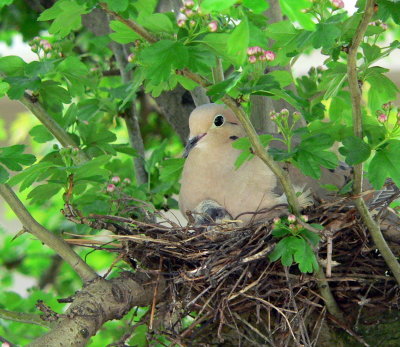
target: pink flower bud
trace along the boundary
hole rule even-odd
[[[131,180],[129,178],[125,178],[123,181],[124,184],[131,184]]]
[[[186,0],[185,2],[184,0],[184,6],[187,8],[193,8],[195,4],[194,1],[190,0]]]
[[[288,110],[284,108],[284,109],[281,110],[280,115],[283,117],[287,117],[289,115],[289,111]]]
[[[194,11],[190,9],[186,9],[184,12],[184,14],[187,15],[185,16],[189,18],[194,16]]]
[[[212,32],[216,32],[218,29],[218,22],[214,20],[215,21],[211,21],[208,25],[209,30]]]
[[[295,111],[295,113],[294,111],[292,115],[295,121],[296,120],[297,120],[301,118],[301,114],[297,111]]]
[[[295,215],[291,214],[288,216],[288,222],[292,223],[296,221],[296,219]]]
[[[391,102],[389,102],[382,105],[383,110],[389,110],[390,109],[392,105]]]
[[[255,47],[248,47],[247,52],[248,55],[251,56],[249,55],[253,55],[257,52],[255,52]]]
[[[252,56],[250,56],[248,57],[248,61],[252,64],[256,63],[257,59],[253,54]]]
[[[277,113],[275,111],[271,111],[269,114],[271,120],[273,120],[273,121],[277,119]]]
[[[301,218],[304,222],[308,222],[309,218],[307,215],[302,215]]]
[[[116,188],[117,187],[113,184],[108,184],[106,189],[108,193],[109,192],[114,192]]]
[[[130,64],[131,63],[135,60],[135,53],[130,53],[127,58],[127,60]]]
[[[275,225],[280,223],[281,221],[282,220],[278,217],[275,217],[273,220],[273,224],[275,224]]]
[[[178,27],[182,27],[181,28],[185,26],[186,22],[187,21],[183,19],[179,19],[177,22]]]
[[[388,29],[388,25],[385,23],[381,23],[380,26],[382,29],[387,30]]]
[[[42,47],[44,52],[47,53],[51,51],[52,50],[52,46],[51,45],[48,41],[42,40],[41,43]]]
[[[344,4],[343,0],[331,0],[332,5],[337,8],[339,9],[344,8]]]
[[[378,120],[378,122],[383,123],[385,123],[386,122],[388,118],[386,114],[382,113],[380,113],[377,118]]]
[[[196,21],[192,20],[191,19],[189,23],[190,27],[195,27],[196,23]]]
[[[270,51],[263,51],[261,57],[260,55],[260,60],[265,61],[271,61],[275,60],[275,56],[276,57],[274,52]]]
[[[115,176],[111,178],[111,182],[116,184],[120,182],[121,180],[119,176]]]
[[[297,227],[293,224],[290,224],[289,227],[289,229],[293,230]]]

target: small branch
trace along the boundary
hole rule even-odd
[[[94,270],[82,260],[62,238],[50,232],[36,221],[27,210],[11,188],[5,184],[0,184],[0,194],[12,209],[23,225],[25,229],[57,253],[70,265],[81,278],[84,283],[92,281],[98,277],[98,276]]]
[[[39,120],[60,143],[64,147],[78,147],[78,145],[72,137],[52,118],[34,96],[32,96],[25,92],[23,97],[19,101],[30,110],[35,117]],[[89,159],[83,151],[79,151],[77,155],[77,163],[83,163]]]
[[[325,302],[326,307],[329,313],[336,318],[341,321],[343,321],[344,317],[343,313],[340,309],[335,300],[330,289],[329,284],[326,278],[323,270],[322,265],[320,265],[318,270],[314,273],[317,279],[318,279],[318,283],[319,291]]]
[[[128,20],[124,18],[117,13],[109,9],[106,3],[99,3],[100,6],[104,11],[129,27],[134,31],[141,36],[146,40],[151,43],[154,43],[158,41],[157,39],[144,28],[135,22],[131,20]]]
[[[217,57],[216,60],[216,65],[213,69],[212,67],[212,72],[214,84],[224,81],[224,73],[223,69],[222,62],[221,58]]]
[[[375,0],[367,0],[364,13],[361,21],[357,29],[354,37],[352,43],[349,48],[348,63],[348,80],[352,104],[353,117],[354,135],[362,139],[363,135],[361,103],[361,93],[358,80],[357,71],[357,52],[374,12]],[[369,211],[362,197],[363,163],[354,166],[354,183],[353,192],[355,196],[360,196],[354,201],[363,221],[368,228],[371,234],[373,240],[399,284],[400,284],[400,265],[383,237],[382,233],[379,226],[374,220]]]
[[[45,321],[37,314],[27,313],[17,312],[5,310],[0,308],[0,318],[4,319],[5,320],[9,320],[22,323],[39,325],[48,328],[54,325],[50,322]]]

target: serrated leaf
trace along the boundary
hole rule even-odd
[[[129,27],[125,24],[119,21],[111,21],[110,24],[110,28],[115,31],[109,35],[111,39],[117,42],[122,44],[126,44],[132,42],[136,41],[135,40],[140,38],[140,36]]]
[[[17,56],[6,56],[0,58],[0,72],[1,72],[8,76],[20,76],[24,75],[24,70],[26,65],[25,61],[21,58]]]
[[[312,273],[313,271],[318,269],[318,263],[315,255],[309,244],[305,240],[301,238],[295,245],[294,256],[294,260],[299,264],[299,268],[301,272],[306,273]]]
[[[27,199],[31,199],[32,203],[41,203],[48,200],[53,196],[59,192],[63,187],[63,185],[62,184],[52,183],[45,183],[47,184],[40,185],[36,187],[28,194]]]
[[[37,91],[40,86],[41,82],[39,78],[35,77],[16,76],[14,77],[8,77],[5,81],[10,85],[9,89],[7,93],[10,99],[15,100],[22,98],[26,89],[27,90]]]
[[[59,0],[50,8],[42,12],[37,21],[45,21],[54,19],[54,20],[49,29],[49,32],[62,38],[68,35],[71,31],[80,29],[82,23],[81,16],[88,12],[85,5],[78,4],[76,1],[70,0]]]
[[[0,148],[0,162],[11,170],[16,171],[22,171],[22,165],[29,165],[33,164],[36,160],[35,156],[31,154],[23,154],[25,147],[24,145],[13,145],[15,146],[4,147]]]
[[[366,161],[369,157],[371,153],[371,149],[369,145],[359,138],[354,136],[346,137],[342,142],[344,146],[339,148],[339,152],[345,157],[345,162],[350,165],[354,165]]]
[[[121,12],[126,10],[128,6],[129,2],[129,0],[104,0],[104,2],[106,2],[110,10],[114,11],[115,12]]]
[[[226,79],[210,87],[207,93],[211,98],[212,96],[213,101],[216,101],[221,98],[232,90],[239,82],[243,77],[243,74],[239,72],[235,71]]]
[[[369,182],[373,185],[376,190],[381,189],[387,178],[391,178],[399,188],[400,186],[400,141],[396,140],[393,140],[389,142],[388,141],[387,146],[377,151],[371,161],[368,168],[368,176]]]
[[[173,159],[168,159],[161,162],[160,165],[160,176],[159,176],[161,181],[177,181],[179,178],[181,174],[185,160],[184,158],[171,158]]]
[[[293,22],[298,22],[304,29],[309,30],[315,30],[315,24],[313,20],[313,16],[309,13],[305,13],[301,10],[307,9],[312,7],[312,3],[307,0],[279,0],[280,6],[283,13],[287,15],[289,19]]]
[[[332,23],[318,23],[316,26],[316,31],[314,32],[313,39],[313,47],[316,48],[329,48],[334,45],[335,42],[337,38],[341,35],[341,31],[337,25]]]
[[[163,13],[152,13],[154,14],[144,16],[140,16],[139,19],[141,18],[143,20],[138,20],[140,25],[141,24],[147,29],[153,32],[158,33],[168,33],[173,34],[175,31],[175,27],[169,16]]]
[[[269,3],[265,0],[243,0],[243,5],[251,10],[255,13],[261,13],[265,11],[269,8]]]
[[[222,11],[227,9],[234,5],[237,1],[238,0],[203,0],[201,3],[201,9],[205,12],[218,11]]]
[[[44,143],[50,141],[54,139],[54,136],[42,125],[38,125],[36,126],[30,130],[29,134],[32,136],[34,141],[40,143]]]
[[[375,70],[373,71],[375,72],[367,74],[366,80],[370,85],[368,92],[368,105],[372,113],[381,108],[382,104],[386,103],[389,101],[395,100],[397,96],[398,88],[389,78]]]
[[[244,17],[240,23],[232,32],[229,36],[227,43],[227,50],[229,55],[236,65],[242,65],[246,59],[247,53],[247,49],[249,45],[249,27],[247,17]]]
[[[251,145],[250,141],[248,137],[243,137],[245,138],[240,138],[232,142],[232,147],[234,148],[242,151],[237,158],[235,162],[235,169],[237,169],[246,161],[251,159],[254,155],[251,150]],[[268,134],[264,134],[259,136],[260,141],[264,147],[268,146],[269,142],[273,139],[273,136]]]

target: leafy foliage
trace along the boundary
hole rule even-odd
[[[379,62],[400,48],[400,8],[397,1],[381,0],[359,50],[359,83],[363,98],[363,138],[354,137],[351,103],[347,79],[347,51],[361,18],[363,1],[358,1],[358,10],[351,15],[330,1],[280,0],[279,4],[286,19],[272,23],[264,14],[271,4],[264,0],[205,0],[185,3],[178,17],[172,12],[156,13],[157,0],[89,0],[59,0],[47,8],[31,9],[25,0],[0,0],[0,41],[11,44],[17,29],[38,59],[31,61],[14,55],[0,57],[0,96],[21,101],[27,94],[69,138],[70,145],[62,148],[51,126],[16,117],[7,128],[14,134],[6,137],[0,128],[0,139],[9,141],[0,150],[0,181],[19,188],[19,194],[37,220],[51,230],[86,234],[94,231],[66,222],[59,212],[66,201],[85,213],[116,213],[141,219],[142,200],[150,210],[177,208],[174,196],[179,191],[179,177],[185,160],[178,157],[184,148],[167,122],[154,112],[139,119],[145,150],[144,154],[132,148],[125,121],[134,106],[148,107],[137,95],[151,95],[155,98],[179,85],[191,91],[199,84],[183,75],[188,71],[199,74],[208,86],[207,95],[215,102],[229,94],[250,111],[252,95],[267,96],[274,100],[283,100],[297,111],[290,116],[283,110],[276,110],[274,121],[281,136],[261,135],[260,139],[265,147],[273,140],[283,142],[284,149],[269,150],[276,160],[291,162],[307,175],[319,180],[322,166],[333,170],[340,161],[333,148],[339,143],[339,152],[350,166],[365,162],[366,175],[373,186],[379,190],[389,177],[400,186],[400,111],[392,103],[400,91]],[[76,275],[64,264],[48,293],[33,286],[26,300],[11,291],[15,289],[13,272],[37,277],[52,264],[50,253],[38,242],[22,236],[12,241],[11,235],[2,233],[1,282],[5,290],[0,306],[19,311],[33,312],[37,298],[46,300],[55,309],[63,309],[53,297],[70,294],[80,287]],[[313,249],[319,241],[319,236],[283,218],[275,227],[274,236],[279,240],[270,257],[271,261],[280,260],[286,267],[296,263],[302,272],[314,272],[318,267]],[[128,327],[130,318],[137,323],[147,309],[138,309],[122,321],[109,323],[93,340],[93,345],[112,343],[123,334],[114,333]],[[44,332],[40,327],[26,329],[23,324],[1,321],[0,334],[19,344],[24,344]],[[289,65],[297,67],[299,57],[319,49],[325,60],[323,66],[311,67],[306,75],[295,77],[281,67]],[[109,23],[97,24],[98,33],[94,34],[84,15],[91,14],[105,4],[116,14]],[[109,253],[79,251],[97,271],[107,270],[114,259]],[[241,138],[232,144],[238,151],[237,168],[253,156],[249,139]],[[137,325],[127,344],[146,346],[148,326]],[[131,19],[153,35],[157,42],[150,43],[125,23]],[[142,163],[146,172],[146,182],[140,183],[133,161]],[[214,74],[219,65],[225,72],[225,80],[217,82]],[[117,43],[122,54],[116,57],[113,49]],[[259,47],[260,51],[250,54],[249,47]],[[30,148],[15,143],[24,139]],[[123,78],[114,72],[121,71]]]

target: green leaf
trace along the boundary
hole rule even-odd
[[[371,161],[368,168],[368,179],[375,189],[381,189],[387,178],[391,178],[399,188],[400,186],[400,141],[396,140],[392,140],[388,142],[386,147],[377,151]]]
[[[125,24],[119,21],[111,21],[110,24],[110,28],[115,31],[109,35],[111,39],[119,43],[124,44],[134,42],[135,40],[140,38],[140,36],[129,27]]]
[[[9,85],[7,82],[0,81],[0,98],[2,98],[7,92],[8,91],[10,86]]]
[[[330,169],[336,168],[339,162],[336,154],[326,149],[331,147],[333,143],[332,138],[326,134],[317,134],[302,141],[296,148],[296,152],[294,156],[296,166],[300,168],[304,174],[316,179],[321,177],[320,165]]]
[[[261,13],[265,11],[269,8],[269,3],[265,0],[243,0],[243,5],[251,10],[256,13]]]
[[[85,5],[79,5],[76,1],[70,0],[59,0],[50,8],[42,12],[38,19],[40,21],[54,20],[49,29],[49,33],[56,35],[62,38],[68,35],[71,31],[80,29],[82,23],[81,16],[88,12]]]
[[[159,84],[168,80],[169,76],[171,75],[172,69],[179,69],[187,67],[189,54],[188,53],[188,48],[180,42],[166,40],[162,40],[142,50],[140,57],[143,63],[146,67],[146,77],[154,84]]]
[[[169,182],[170,181],[178,181],[182,171],[185,160],[184,158],[174,158],[172,159],[168,159],[161,162],[160,173],[160,180],[163,181]]]
[[[314,247],[317,246],[320,241],[321,238],[320,237],[318,234],[313,232],[306,229],[303,229],[301,233],[301,236],[305,237]],[[318,229],[323,230],[323,226],[322,229],[320,224]]]
[[[33,164],[36,160],[35,156],[30,154],[23,154],[25,147],[24,145],[12,145],[14,146],[4,147],[0,148],[0,162],[5,165],[9,169],[15,171],[22,171],[22,165],[29,165]]]
[[[350,165],[354,165],[366,161],[369,157],[371,153],[371,149],[369,145],[361,139],[355,136],[346,137],[342,142],[344,146],[339,148],[339,152],[345,157],[345,162]]]
[[[6,56],[0,58],[0,72],[1,72],[8,76],[20,76],[24,75],[24,70],[26,65],[25,61],[21,58],[17,56]]]
[[[306,0],[279,0],[279,1],[283,14],[286,14],[292,22],[298,22],[304,29],[309,30],[315,30],[315,24],[313,20],[313,16],[309,13],[303,13],[302,10],[312,7],[311,1]]]
[[[335,42],[337,38],[341,35],[341,31],[337,25],[330,23],[318,23],[316,27],[316,30],[313,36],[313,47],[316,48],[329,48],[334,45]]]
[[[109,170],[103,169],[103,166],[109,162],[112,156],[109,155],[102,155],[82,164],[78,166],[74,170],[74,179],[77,180],[86,178],[93,176],[94,172],[97,176],[101,176],[105,181],[109,176]]]
[[[10,87],[7,94],[8,95],[10,99],[15,100],[22,98],[26,89],[27,90],[37,91],[40,86],[41,82],[39,78],[37,77],[32,77],[17,76],[15,77],[8,77],[6,80],[7,83],[9,83]]]
[[[240,88],[240,91],[245,94],[269,95],[271,95],[273,90],[275,90],[281,87],[280,85],[275,79],[273,74],[265,74],[267,75],[263,75],[258,79],[254,82],[253,82],[251,86],[246,86],[246,85],[242,88]]]
[[[14,0],[0,0],[0,9],[5,6],[7,6],[13,3]]]
[[[43,203],[43,201],[46,201],[59,192],[63,186],[62,184],[56,183],[45,183],[47,184],[40,185],[36,187],[28,194],[27,198],[33,200],[30,202],[35,203]]]
[[[34,141],[40,143],[44,143],[49,141],[54,140],[54,136],[42,125],[38,125],[34,127],[33,127],[29,133],[32,136]]]
[[[371,63],[379,58],[381,54],[381,50],[379,46],[375,45],[371,45],[365,42],[361,44],[361,46],[363,50],[363,54],[365,61],[366,59],[367,64],[369,64]]]
[[[52,169],[56,167],[55,163],[49,162],[44,162],[42,161],[26,169],[20,173],[12,177],[8,182],[9,186],[14,186],[21,183],[19,191],[23,192],[22,191],[31,186],[31,185],[45,174],[48,175],[42,179],[47,177],[52,174]]]
[[[251,159],[254,155],[252,152],[251,145],[250,141],[248,137],[243,137],[245,138],[240,138],[232,142],[232,147],[234,148],[242,151],[237,158],[235,162],[235,169],[237,169],[246,161]],[[273,139],[273,136],[268,134],[263,134],[265,135],[260,135],[259,138],[261,142],[264,147],[268,146],[269,142]]]
[[[249,45],[249,27],[247,17],[244,17],[241,22],[232,32],[229,36],[227,43],[227,51],[233,61],[238,65],[242,65],[247,57],[247,49]]]
[[[215,55],[203,46],[197,45],[195,46],[189,46],[188,55],[189,53],[188,64],[188,68],[195,73],[206,74],[210,72],[210,68],[214,67],[216,64]]]
[[[213,85],[209,89],[207,93],[211,98],[212,96],[213,101],[215,101],[219,99],[231,91],[239,82],[243,77],[243,74],[239,72],[235,71],[228,78],[223,81]]]
[[[395,100],[397,96],[398,88],[390,79],[381,73],[374,67],[367,72],[366,80],[370,85],[368,92],[368,105],[372,113],[374,113],[381,108],[382,104],[386,103],[389,101]]]
[[[302,238],[296,243],[295,247],[294,256],[294,260],[299,264],[299,268],[301,272],[306,273],[312,273],[313,271],[318,269],[318,263],[315,255],[309,244]]]
[[[128,6],[129,2],[129,0],[104,0],[104,2],[108,4],[109,9],[115,12],[122,12],[126,10]]]
[[[217,11],[221,11],[229,8],[234,5],[237,1],[238,0],[203,0],[201,3],[201,9],[205,12]]]
[[[174,23],[171,20],[169,16],[163,13],[153,13],[155,14],[148,15],[141,17],[140,15],[139,19],[142,18],[142,20],[138,20],[139,24],[143,25],[145,28],[153,32],[158,33],[168,33],[173,34],[175,31]]]
[[[0,165],[0,184],[1,184],[5,183],[8,179],[9,178],[9,174],[5,168],[4,167]]]

